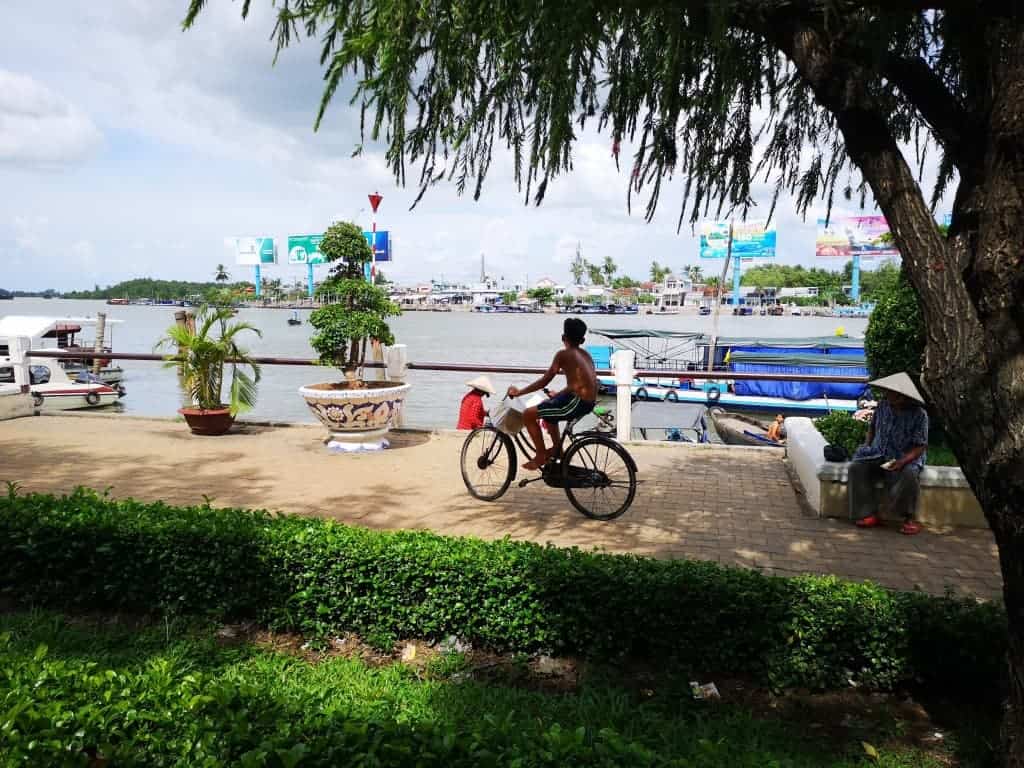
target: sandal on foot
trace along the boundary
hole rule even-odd
[[[869,516],[856,521],[856,526],[862,528],[870,528],[882,526],[882,520],[873,514]]]
[[[914,521],[907,521],[900,527],[900,532],[905,535],[917,535],[922,531],[922,527]]]

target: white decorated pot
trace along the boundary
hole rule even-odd
[[[345,384],[325,383],[300,387],[299,392],[306,402],[310,410],[329,431],[328,446],[342,450],[371,450],[385,447],[384,437],[395,419],[400,414],[410,384],[402,383],[368,381],[363,388],[348,388]]]

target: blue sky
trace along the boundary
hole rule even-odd
[[[369,225],[367,194],[376,190],[384,196],[377,225],[392,232],[396,259],[386,273],[402,282],[475,278],[484,252],[490,273],[517,281],[548,276],[563,282],[577,241],[590,261],[611,255],[627,275],[645,276],[652,258],[675,269],[697,261],[697,242],[687,229],[677,235],[678,186],[670,186],[652,223],[626,211],[627,174],[616,171],[607,137],[584,133],[574,152],[575,172],[554,181],[541,208],[527,207],[513,183],[508,156],[498,157],[479,203],[443,184],[431,190],[414,211],[408,211],[416,190],[397,188],[378,148],[369,147],[360,158],[349,157],[358,140],[358,114],[338,97],[319,133],[312,130],[322,82],[317,47],[308,42],[289,50],[272,66],[270,1],[254,0],[254,14],[243,24],[237,3],[213,0],[194,31],[180,31],[185,1],[111,0],[97,4],[64,0],[45,8],[25,1],[5,4],[5,42],[0,52],[0,288],[66,290],[137,277],[208,279],[225,256],[225,236],[270,235],[278,238],[282,255],[287,234],[321,230],[340,217]],[[816,210],[803,221],[783,199],[777,212],[779,262],[812,264]],[[282,265],[265,269],[265,274],[290,280],[302,276],[301,268]],[[249,268],[233,267],[235,277],[248,276]],[[768,206],[767,188],[758,201]]]

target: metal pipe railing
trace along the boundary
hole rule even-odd
[[[746,373],[727,371],[674,371],[639,369],[634,372],[638,377],[661,378],[681,378],[697,380],[720,379],[751,381],[775,381],[867,384],[869,378],[861,376],[825,376],[817,375]],[[414,370],[465,373],[496,373],[540,375],[548,371],[547,367],[537,366],[499,366],[470,363],[423,362],[408,362],[407,369]],[[92,351],[73,351],[57,349],[29,350],[28,357],[88,360],[96,358],[97,354]],[[152,353],[125,353],[105,352],[100,355],[101,359],[167,362],[174,362],[180,359],[178,355],[163,355]],[[250,356],[250,360],[261,365],[306,366],[323,366],[316,359],[260,356]],[[383,362],[366,362],[363,367],[370,368],[386,368]],[[597,374],[607,376],[615,374],[611,369],[598,369]]]

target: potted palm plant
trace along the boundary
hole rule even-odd
[[[193,404],[178,410],[185,419],[194,435],[221,435],[229,430],[237,415],[254,407],[260,374],[260,367],[249,358],[247,350],[239,346],[238,337],[247,330],[262,336],[257,328],[247,322],[230,322],[233,314],[231,308],[202,306],[194,319],[195,323],[171,326],[157,348],[174,348],[178,354],[165,365],[178,368],[183,386]],[[223,402],[223,389],[225,382],[225,368],[230,370],[228,403]]]
[[[362,371],[371,344],[389,345],[395,341],[385,318],[400,314],[399,306],[389,300],[385,291],[364,279],[364,266],[372,260],[373,253],[360,228],[353,223],[339,222],[330,226],[325,233],[319,247],[325,261],[332,266],[328,277],[317,290],[320,296],[330,295],[335,301],[314,311],[308,322],[316,330],[310,341],[322,364],[339,368],[344,376],[344,381],[313,384],[299,390],[311,411],[329,431],[328,447],[344,450],[373,449],[386,447],[384,437],[393,419],[401,410],[409,385],[400,382],[364,381]]]

